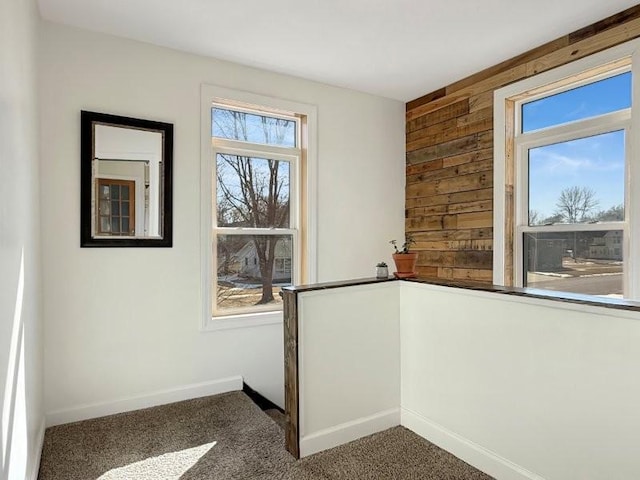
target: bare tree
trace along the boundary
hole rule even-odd
[[[563,220],[569,223],[576,223],[580,221],[584,221],[591,212],[599,205],[599,201],[597,200],[595,191],[591,188],[585,187],[572,186],[562,190],[559,198],[556,204],[557,209],[557,214],[562,215]]]
[[[624,205],[622,204],[611,206],[608,210],[602,210],[597,213],[593,216],[593,221],[602,221],[600,222],[609,221],[624,221]]]
[[[542,217],[539,211],[535,210],[529,210],[529,225],[539,225],[542,221]]]
[[[289,173],[288,164],[282,161],[229,154],[217,154],[217,181],[218,225],[258,228],[281,228],[289,226]],[[249,122],[246,113],[234,111],[220,110],[214,120],[214,126],[227,138],[276,145],[282,145],[292,125],[291,121],[261,116],[259,122]],[[262,295],[257,304],[273,302],[273,273],[277,241],[282,241],[282,237],[270,235],[253,235],[252,240],[257,255],[262,285]]]

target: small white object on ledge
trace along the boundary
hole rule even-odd
[[[376,278],[388,278],[389,274],[388,273],[388,267],[386,263],[382,262],[381,262],[376,265]]]

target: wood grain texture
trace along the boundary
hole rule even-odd
[[[300,458],[299,431],[299,388],[298,365],[298,323],[297,292],[289,291],[283,291],[284,346],[285,394],[285,417],[286,421],[285,436],[286,448],[296,460]]]
[[[515,187],[515,144],[514,140],[515,128],[515,102],[509,100],[505,106],[505,113],[506,117],[505,126],[505,175],[504,179],[505,191],[505,200],[504,249],[504,285],[511,286],[515,284],[514,271],[514,249],[515,227],[515,199],[514,195]]]
[[[448,94],[458,91],[492,77],[499,73],[513,68],[517,66],[566,46],[569,42],[566,37],[562,37],[506,61],[482,71],[448,86],[445,89]]]
[[[407,103],[406,107],[407,111],[412,109],[423,104],[430,103],[438,98],[440,98],[446,95],[446,88],[441,88],[441,89],[430,93],[423,96],[417,99]]]
[[[408,164],[414,164],[459,155],[466,152],[473,152],[483,149],[492,147],[493,135],[492,129],[488,131],[470,135],[445,142],[427,146],[413,151],[407,150],[406,159]]]
[[[640,18],[640,5],[637,5],[622,12],[613,15],[601,21],[588,26],[572,33],[568,35],[569,45],[588,38],[601,32],[634,19]]]
[[[407,103],[406,108],[406,177],[405,228],[416,240],[415,250],[419,252],[418,271],[420,275],[453,281],[476,281],[486,283],[492,282],[493,249],[493,99],[495,90],[509,84],[619,44],[640,36],[640,5],[638,5],[435,91]],[[505,178],[507,210],[513,218],[513,168],[508,165]],[[512,281],[513,263],[512,252],[508,247],[504,273],[509,285]],[[505,225],[507,243],[513,244],[513,222],[509,219]],[[513,162],[513,144],[506,144],[507,162]]]
[[[492,171],[493,165],[493,160],[489,158],[490,159],[478,160],[446,168],[443,167],[437,170],[431,170],[422,172],[412,175],[407,175],[406,180],[407,185],[417,183],[421,183],[427,181],[432,181],[486,171]]]
[[[412,150],[457,139],[461,137],[470,135],[475,133],[487,131],[493,129],[493,118],[491,117],[475,121],[464,122],[464,123],[453,121],[449,124],[441,124],[432,130],[414,132],[407,137],[406,149]],[[469,119],[468,115],[465,119]]]
[[[484,188],[484,189],[468,191],[457,192],[444,195],[431,195],[426,197],[406,198],[406,209],[442,204],[453,205],[481,200],[493,200],[493,188]]]
[[[454,103],[442,108],[426,114],[407,122],[406,127],[406,132],[409,133],[433,125],[435,125],[444,121],[455,118],[468,113],[471,105],[468,99],[464,99],[464,100]]]

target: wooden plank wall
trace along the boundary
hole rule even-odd
[[[493,210],[493,95],[495,90],[511,83],[597,52],[640,36],[640,4],[587,27],[412,101],[406,104],[406,183],[405,228],[417,242],[413,249],[419,252],[418,271],[421,276],[487,282],[492,280]]]

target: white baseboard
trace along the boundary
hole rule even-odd
[[[456,456],[471,465],[499,480],[545,480],[540,476],[522,467],[469,440],[464,438],[440,425],[404,407],[401,411],[401,425]]]
[[[234,376],[213,381],[187,385],[171,389],[153,392],[143,395],[129,397],[112,401],[85,405],[48,412],[46,416],[47,427],[68,423],[146,408],[191,399],[234,391],[242,390],[243,380],[242,376]]]
[[[29,472],[26,477],[29,480],[37,480],[38,476],[44,441],[45,429],[46,425],[45,423],[45,419],[43,418],[37,434],[36,443],[31,457],[32,459],[31,465],[29,469]]]
[[[318,452],[344,444],[362,437],[400,425],[400,411],[397,407],[389,410],[383,411],[370,416],[364,417],[328,428],[309,435],[305,436],[300,439],[300,454],[301,458]]]

